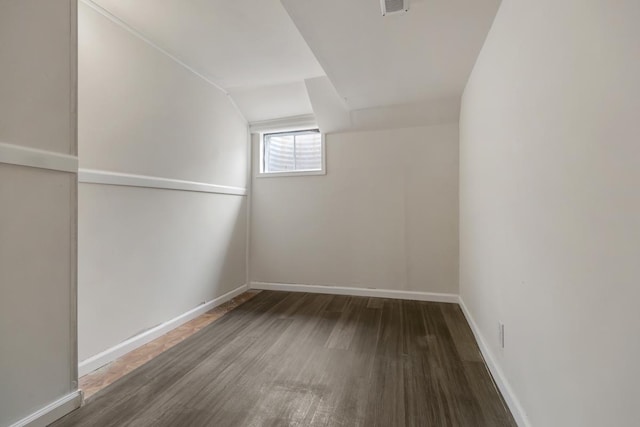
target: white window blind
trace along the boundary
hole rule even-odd
[[[293,172],[302,171],[318,171],[322,170],[322,138],[319,130],[306,130],[300,131],[265,134],[263,142],[263,173]]]

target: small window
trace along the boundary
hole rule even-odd
[[[318,129],[271,133],[264,133],[262,137],[260,173],[263,176],[320,175],[325,173],[324,150],[324,143],[322,135]]]

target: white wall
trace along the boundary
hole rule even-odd
[[[82,183],[79,188],[79,353],[81,361],[109,349],[125,340],[241,286],[246,283],[246,196]],[[215,87],[82,2],[79,12],[79,147],[81,168],[94,169],[246,188],[247,164],[247,125],[226,96]]]
[[[68,0],[34,1],[0,1],[0,372],[0,426],[11,425],[63,398],[66,412],[80,403],[76,380],[75,321],[76,219],[77,203],[76,199],[75,78],[75,3]],[[30,151],[33,147],[43,151]]]
[[[330,134],[326,136],[327,174],[323,176],[253,178],[252,189],[251,239],[251,279],[258,282],[327,285],[443,293],[458,293],[458,124],[446,125],[368,132]],[[254,177],[258,166],[258,138],[254,138]]]
[[[522,2],[504,0],[464,94],[461,119],[460,178],[460,265],[461,295],[518,400],[533,426],[640,426],[638,409],[640,373],[640,317],[637,310],[640,297],[640,148],[638,137],[640,133],[640,3],[635,0],[608,1],[584,0]],[[505,350],[498,349],[497,322],[505,322]]]

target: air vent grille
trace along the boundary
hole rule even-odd
[[[384,16],[388,14],[407,12],[409,8],[409,0],[381,0],[382,14]]]

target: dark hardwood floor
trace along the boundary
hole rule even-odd
[[[458,305],[385,299],[264,291],[222,318],[96,394],[86,405],[55,423],[55,427],[72,426],[379,426],[385,427],[408,426],[516,426],[486,368],[470,330]]]

